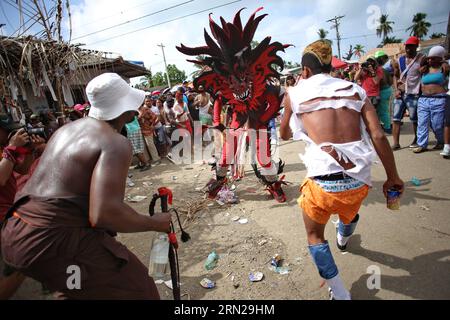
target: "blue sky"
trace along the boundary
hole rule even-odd
[[[345,15],[341,22],[341,53],[347,52],[350,45],[362,44],[367,49],[376,47],[381,40],[375,36],[374,22],[380,13],[387,13],[394,24],[395,36],[404,40],[409,36],[405,29],[410,26],[413,15],[418,12],[428,13],[427,20],[433,24],[429,33],[438,32],[446,33],[447,21],[450,8],[450,1],[444,0],[425,1],[421,0],[296,0],[243,0],[212,10],[136,32],[136,30],[231,2],[230,0],[71,0],[73,34],[74,42],[85,43],[87,48],[119,53],[129,60],[141,60],[154,72],[163,70],[161,50],[156,44],[165,43],[167,61],[190,73],[194,70],[190,64],[185,61],[185,57],[175,49],[175,45],[182,43],[189,46],[203,45],[203,28],[208,27],[208,13],[212,12],[217,21],[221,15],[227,20],[232,19],[236,11],[243,7],[248,8],[241,14],[244,22],[257,7],[264,6],[262,13],[270,14],[261,23],[256,35],[255,40],[260,40],[269,35],[275,40],[285,43],[294,44],[294,48],[289,48],[283,58],[290,61],[299,61],[301,52],[307,44],[317,39],[317,29],[322,28],[328,30],[330,39],[336,38],[335,30],[330,30],[331,24],[325,21],[337,15]],[[2,32],[8,36],[19,27],[18,11],[9,4],[16,0],[0,0],[0,23],[7,23]],[[78,38],[87,34],[125,22],[156,11],[171,7],[175,8],[105,31],[96,33],[90,36]],[[126,36],[116,37],[126,32],[132,32]],[[334,50],[337,55],[336,41],[334,41]],[[36,27],[29,30],[36,33]],[[31,0],[22,0],[28,4]]]

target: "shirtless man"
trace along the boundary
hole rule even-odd
[[[125,124],[133,119],[144,99],[146,93],[132,88],[116,74],[106,73],[92,80],[87,87],[86,91],[92,106],[88,117],[66,125],[56,132],[49,143],[34,174],[16,198],[16,202],[8,214],[1,235],[2,252],[5,262],[24,274],[41,282],[52,291],[57,291],[62,298],[77,299],[159,299],[159,294],[152,278],[148,276],[148,270],[132,252],[113,238],[115,232],[128,233],[151,231],[169,232],[170,214],[160,213],[152,217],[141,215],[123,202],[128,167],[131,160],[131,145],[120,133]],[[79,270],[80,285],[69,286],[73,270]]]
[[[306,153],[301,157],[309,172],[301,187],[301,196],[298,202],[303,211],[303,216],[309,245],[309,249],[321,277],[325,279],[332,293],[333,299],[350,299],[350,293],[345,289],[324,234],[325,226],[332,214],[339,213],[337,240],[338,249],[345,250],[349,239],[356,227],[359,217],[358,212],[371,184],[370,177],[370,167],[375,155],[374,148],[381,159],[387,175],[387,180],[383,186],[384,196],[391,187],[403,192],[403,182],[399,177],[392,151],[380,125],[375,108],[369,101],[365,92],[361,87],[341,79],[330,77],[332,52],[329,42],[320,40],[309,45],[303,54],[302,63],[303,68],[302,79],[297,85],[289,90],[289,96],[286,100],[285,111],[280,130],[281,137],[286,140],[293,136],[297,140],[304,140],[307,144]]]
[[[203,126],[211,126],[212,124],[212,110],[211,106],[212,106],[210,94],[205,91],[203,86],[201,84],[198,88],[199,93],[196,97],[194,102],[194,106],[198,109],[199,109],[199,118]]]

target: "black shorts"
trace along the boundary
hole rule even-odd
[[[446,101],[445,114],[445,126],[450,126],[450,95],[447,95]]]

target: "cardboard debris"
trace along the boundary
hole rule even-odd
[[[248,219],[244,218],[242,219],[240,219],[239,222],[241,224],[247,224],[248,223]]]
[[[264,274],[261,272],[254,272],[253,274],[253,272],[249,274],[249,280],[252,282],[257,282],[261,281],[264,277]]]

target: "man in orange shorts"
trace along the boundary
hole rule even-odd
[[[289,89],[285,104],[285,111],[280,130],[281,137],[285,140],[292,138],[306,142],[306,152],[301,157],[308,170],[307,177],[300,189],[301,195],[298,201],[302,210],[307,234],[310,252],[321,277],[326,280],[334,299],[347,300],[351,298],[349,292],[345,289],[324,234],[325,226],[332,214],[338,214],[337,243],[339,249],[345,250],[348,240],[355,230],[359,217],[358,211],[371,186],[370,171],[372,162],[378,153],[387,174],[387,180],[383,187],[385,197],[388,190],[394,188],[403,193],[404,184],[398,175],[392,151],[378,120],[376,110],[368,99],[365,91],[356,84],[330,77],[332,54],[331,45],[326,41],[320,40],[311,44],[305,49],[302,59],[302,78],[296,86]]]

